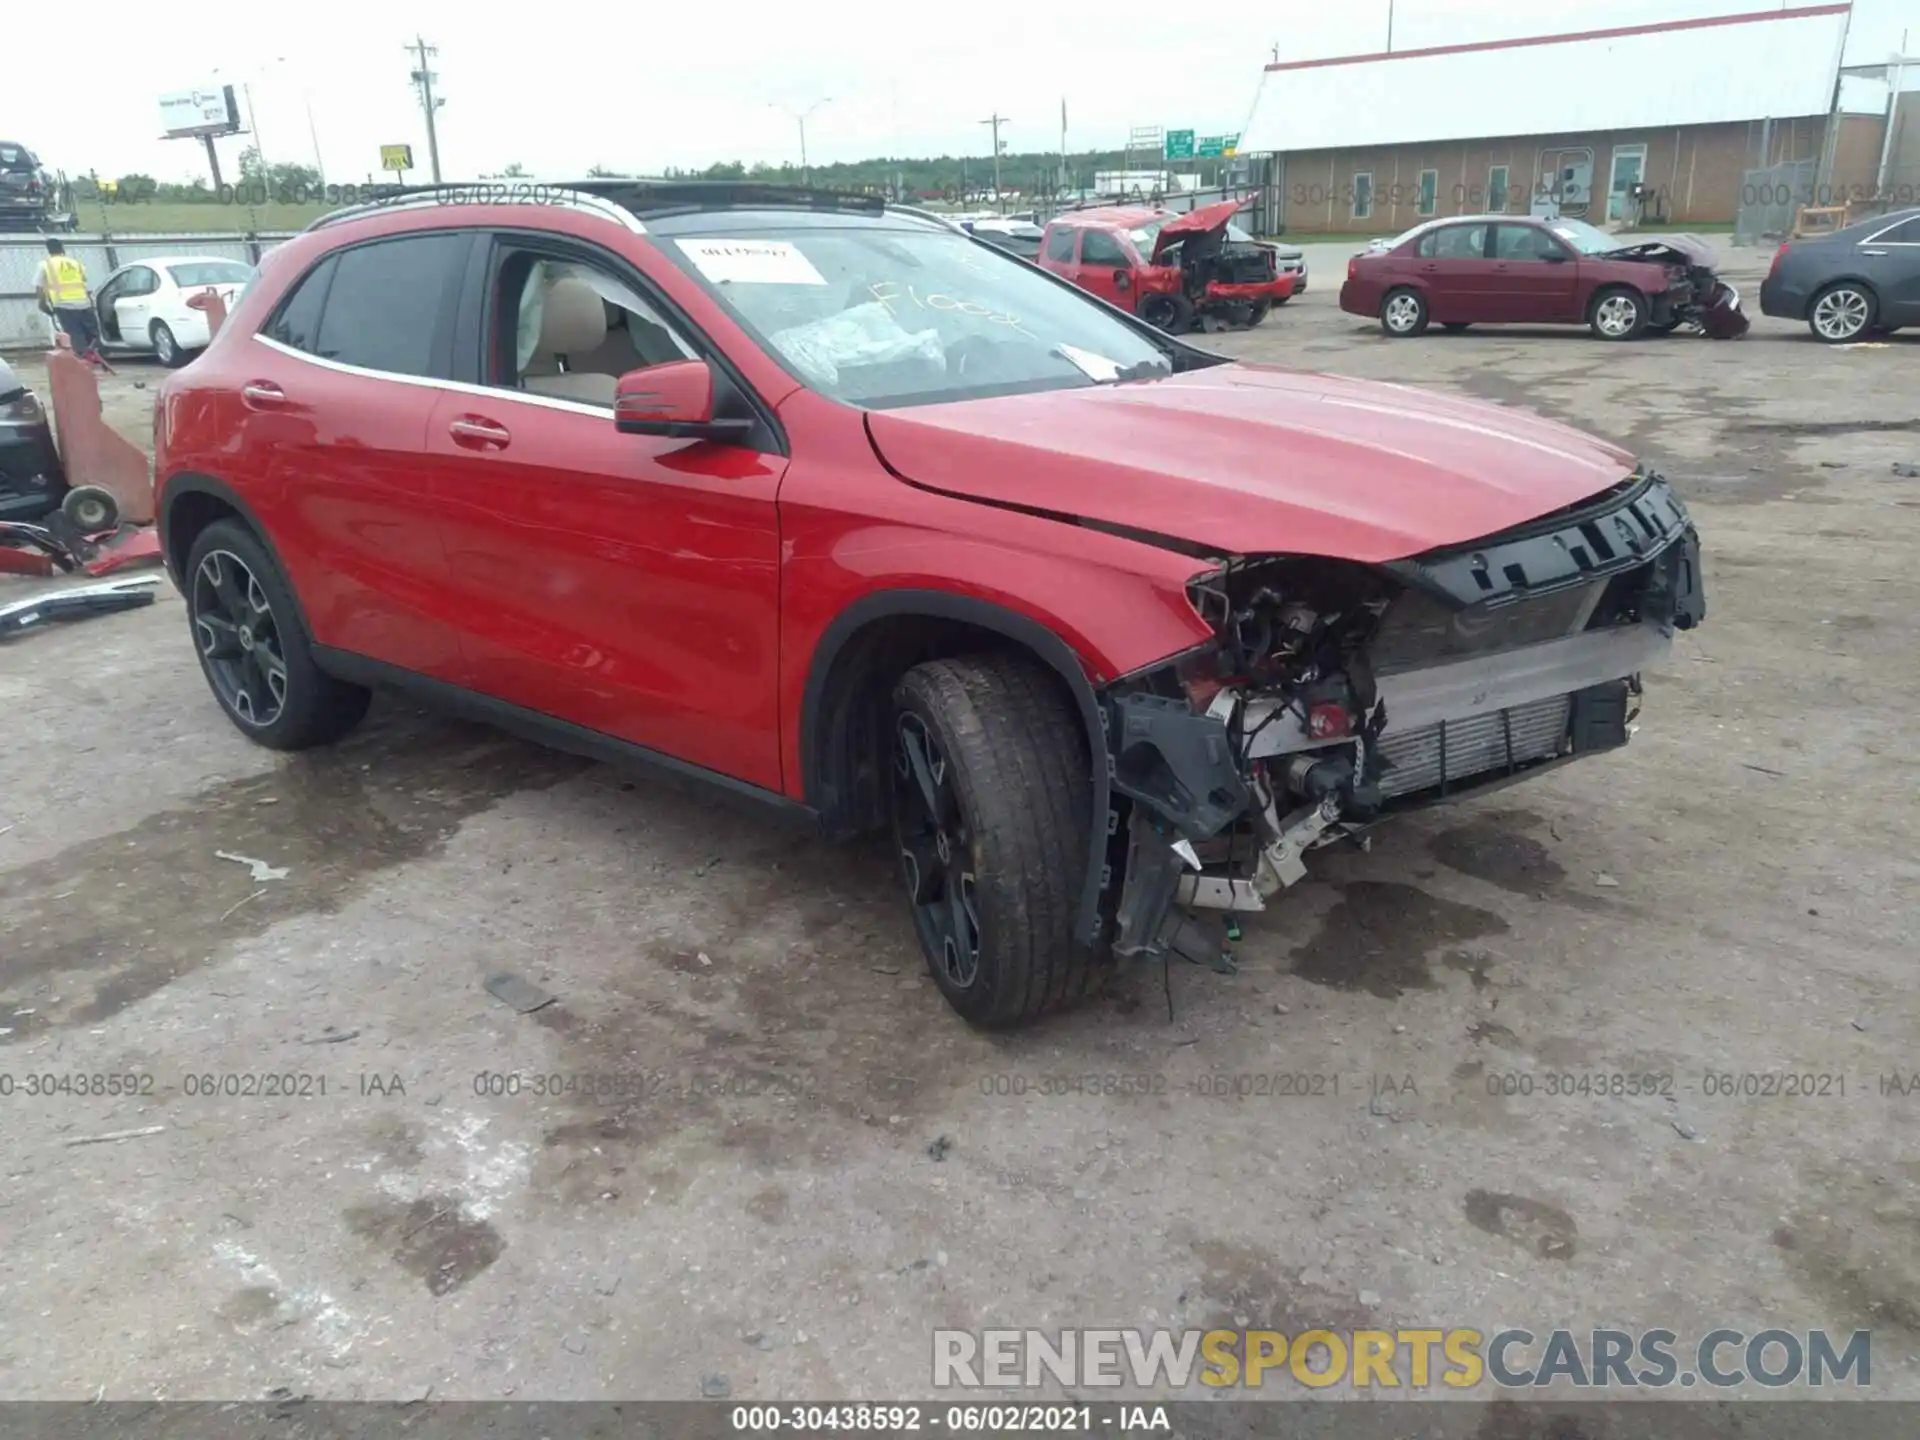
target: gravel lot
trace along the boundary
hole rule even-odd
[[[276,1388],[343,1398],[693,1398],[719,1380],[739,1399],[927,1394],[934,1326],[1307,1325],[1873,1329],[1876,1392],[1920,1397],[1920,1098],[1883,1093],[1881,1077],[1916,1070],[1915,955],[1920,484],[1891,469],[1920,459],[1920,335],[1836,350],[1763,318],[1739,344],[1684,337],[1613,347],[1572,331],[1479,331],[1392,343],[1335,305],[1344,250],[1315,250],[1313,290],[1221,350],[1530,407],[1628,443],[1681,483],[1705,535],[1710,616],[1656,676],[1631,750],[1383,831],[1371,854],[1320,853],[1312,880],[1246,927],[1237,977],[1184,968],[1134,975],[1080,1013],[1014,1038],[966,1030],[922,973],[885,850],[832,851],[749,812],[385,703],[347,745],[288,760],[249,746],[220,716],[192,659],[179,599],[26,637],[0,651],[0,1072],[17,1082],[0,1111],[0,1397],[253,1398]],[[1671,1072],[1673,1099],[1547,1095],[1548,1075]],[[628,1095],[485,1093],[499,1073],[643,1076]],[[151,1074],[151,1096],[24,1095],[26,1075]],[[158,370],[130,361],[107,387],[116,424],[143,441]],[[1836,1076],[1805,1097],[1714,1095],[1707,1075]],[[482,988],[506,969],[558,998],[521,1015]],[[293,1096],[224,1095],[217,1076],[312,1076]],[[1142,1096],[1052,1086],[1070,1076],[1156,1076]],[[219,850],[288,868],[259,886]],[[1732,273],[1752,298],[1765,256],[1745,251]],[[158,1133],[77,1147],[75,1139],[154,1126]],[[1526,1075],[1534,1093],[1488,1093]]]

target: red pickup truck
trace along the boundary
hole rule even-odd
[[[1092,208],[1062,214],[1047,224],[1038,264],[1169,333],[1181,334],[1199,324],[1204,328],[1259,325],[1273,305],[1291,297],[1295,284],[1294,275],[1280,273],[1272,246],[1228,238],[1227,225],[1246,201],[1230,199],[1183,214],[1145,206]]]

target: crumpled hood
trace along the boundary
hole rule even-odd
[[[1226,200],[1200,207],[1175,217],[1164,224],[1156,236],[1152,260],[1157,263],[1162,252],[1170,242],[1184,237],[1225,227],[1239,211],[1251,203],[1252,196]]]
[[[1717,267],[1718,255],[1704,239],[1692,235],[1638,237],[1632,242],[1604,254],[1607,259],[1638,259],[1661,260],[1671,259],[1694,266],[1712,269]]]
[[[1635,464],[1629,453],[1568,427],[1521,412],[1394,385],[1232,363],[1153,382],[1099,386],[868,413],[868,431],[881,460],[908,482],[964,498],[1036,509],[1175,538],[1226,554],[1285,552],[1381,562],[1488,535],[1582,500],[1626,478]]]

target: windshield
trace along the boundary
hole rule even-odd
[[[807,386],[833,399],[872,409],[1161,377],[1172,372],[1168,354],[1074,289],[992,247],[945,229],[794,217],[704,215],[694,224],[650,225],[663,252],[726,309],[770,354]]]
[[[1595,255],[1621,248],[1623,242],[1620,238],[1609,234],[1583,221],[1572,219],[1560,219],[1549,222],[1548,229],[1581,254]]]
[[[243,262],[215,260],[174,264],[165,267],[179,287],[186,288],[214,285],[244,284],[251,278],[252,268]]]

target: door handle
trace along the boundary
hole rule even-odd
[[[259,410],[281,408],[287,404],[287,397],[280,387],[270,382],[256,381],[244,384],[241,391],[243,402],[249,409]]]
[[[1428,262],[1418,267],[1424,272],[1434,272],[1438,270],[1438,265],[1434,262]]]
[[[1862,247],[1859,253],[1868,256],[1883,257],[1889,253],[1886,249],[1866,248]]]
[[[503,426],[484,417],[472,415],[460,415],[449,422],[449,434],[455,443],[465,448],[480,450],[503,450],[510,444],[510,432]]]

